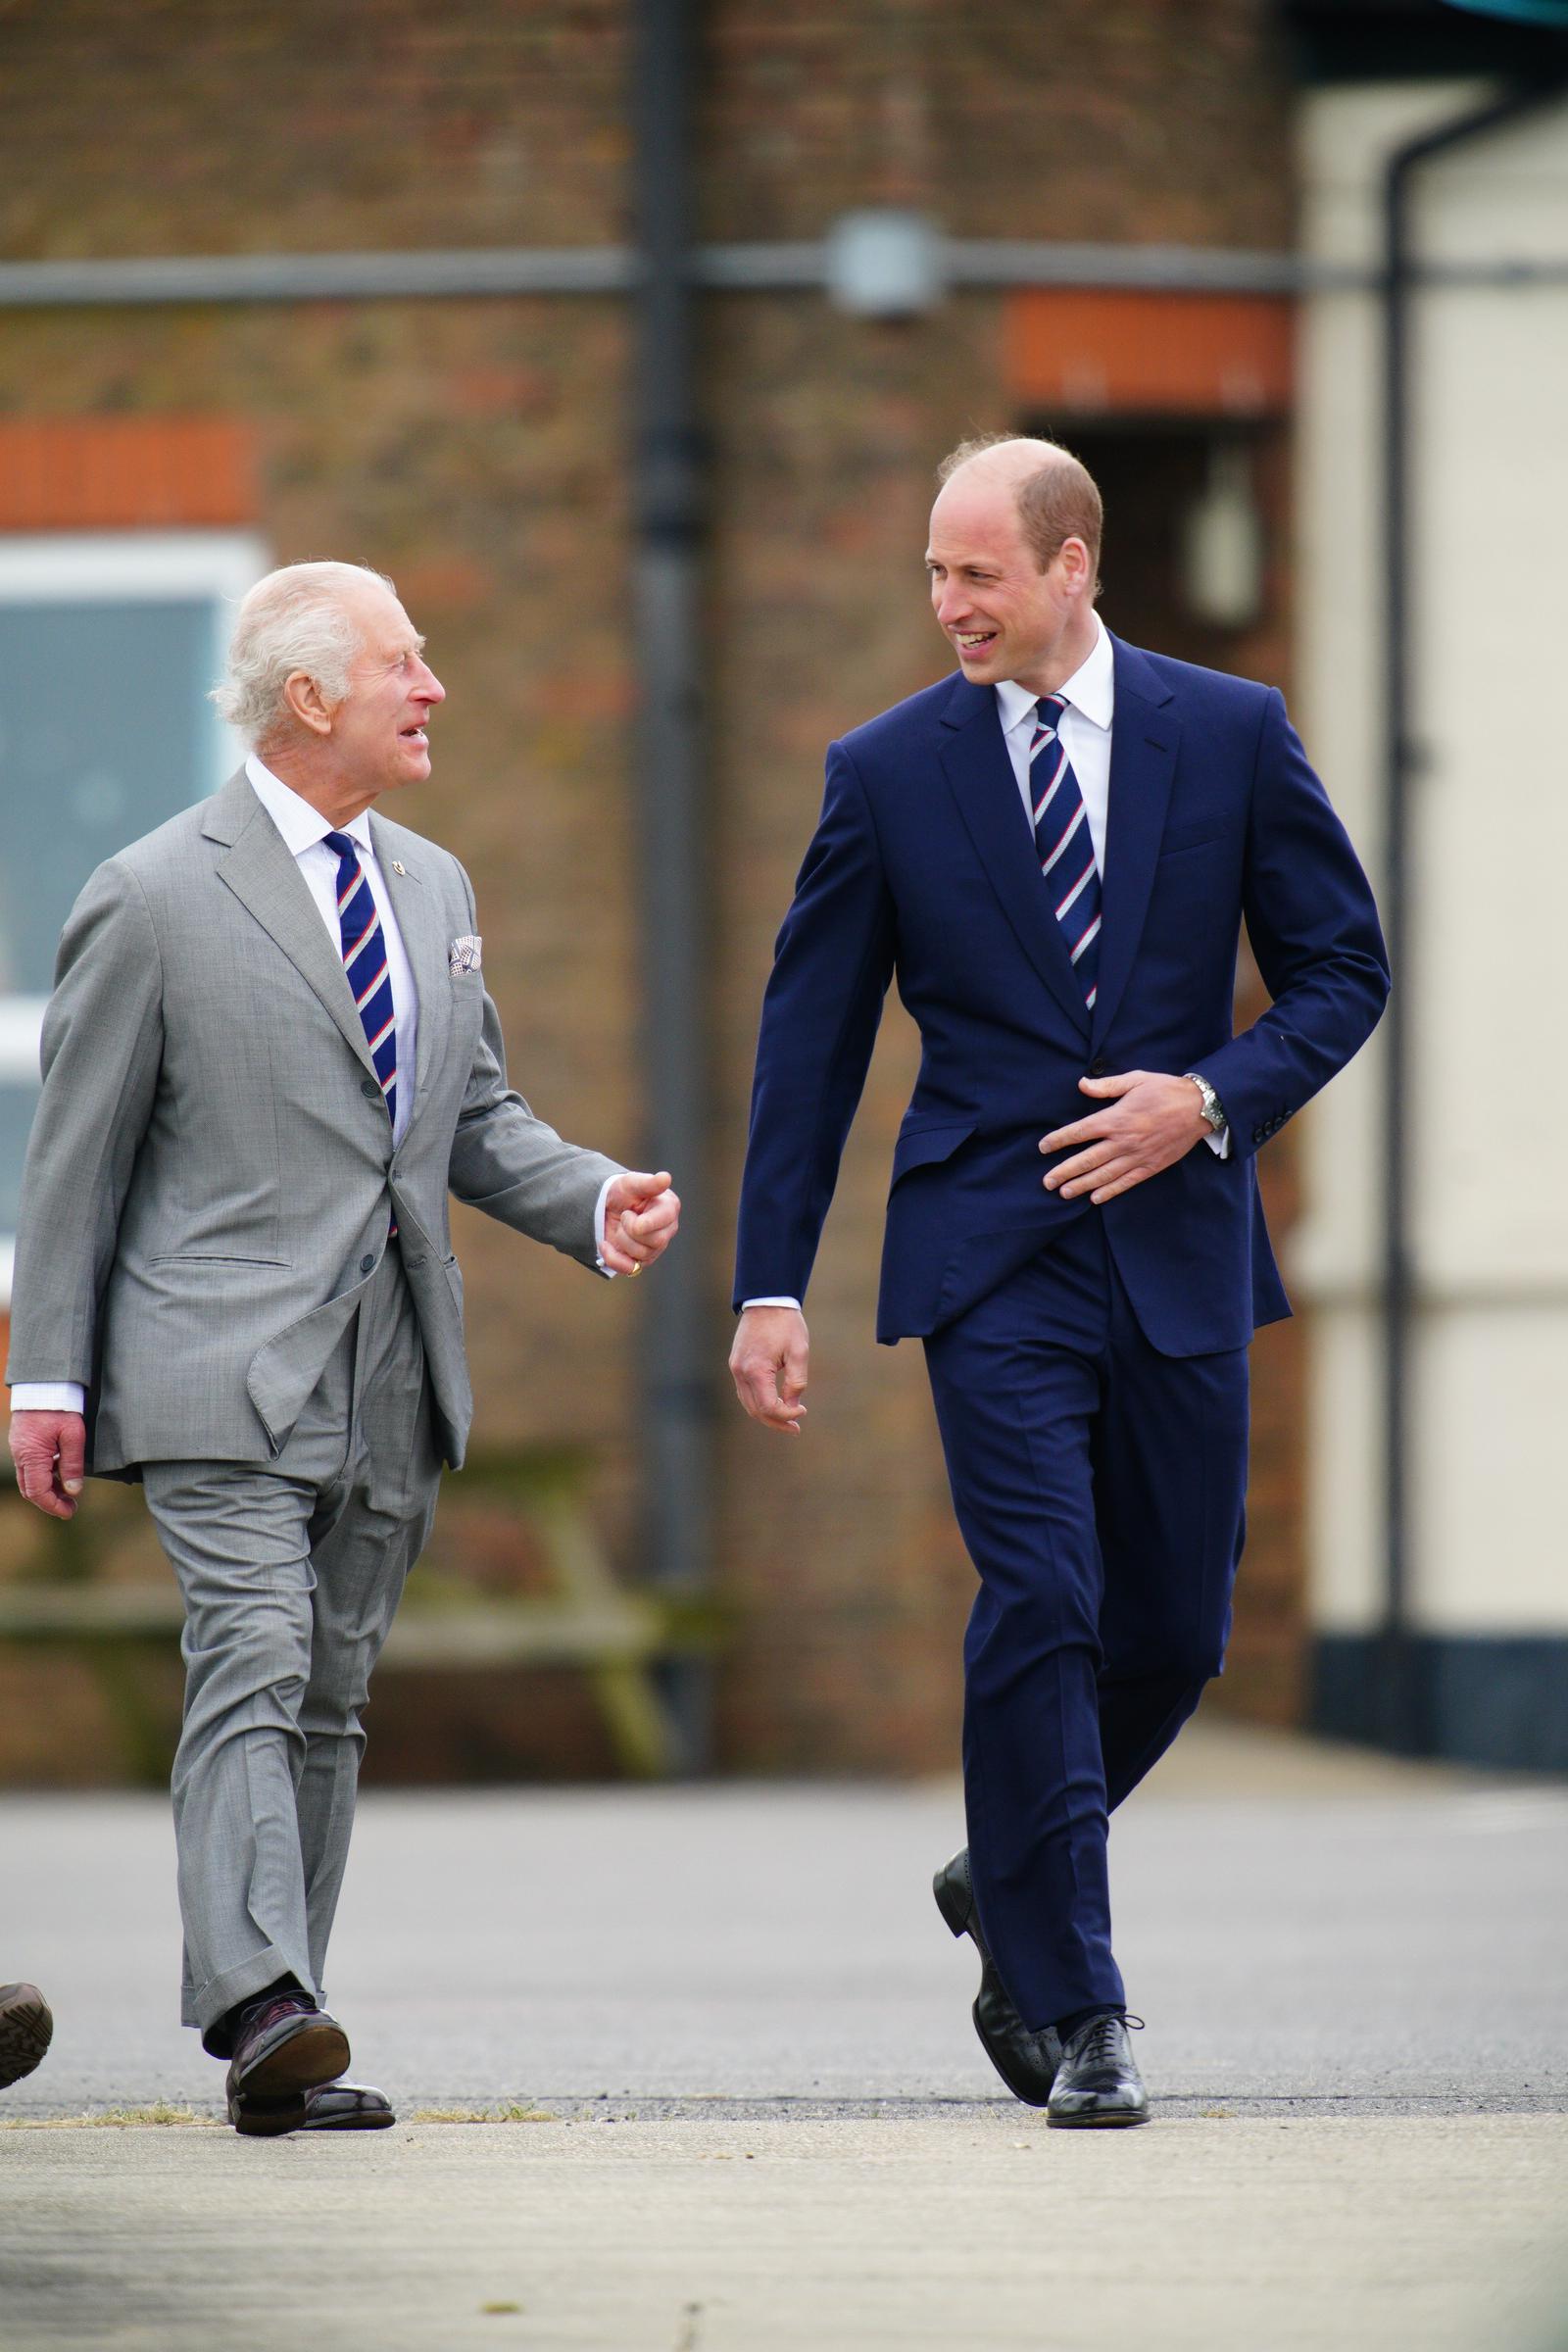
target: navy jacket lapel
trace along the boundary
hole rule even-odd
[[[1097,1046],[1107,1034],[1130,974],[1146,917],[1175,769],[1181,722],[1171,694],[1143,653],[1113,637],[1115,679],[1106,836],[1102,882],[1102,925],[1092,1043]]]
[[[943,766],[961,817],[1018,940],[1042,978],[1076,1026],[1087,1036],[1091,1020],[1037,864],[1017,781],[1002,731],[994,691],[959,678],[941,713]]]

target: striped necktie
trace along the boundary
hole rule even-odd
[[[395,1127],[397,1092],[397,1048],[393,998],[385,938],[375,901],[355,841],[345,834],[330,832],[323,839],[338,858],[337,906],[344,965],[389,1113]]]
[[[1093,1011],[1097,999],[1099,946],[1102,924],[1101,883],[1081,791],[1058,731],[1067,701],[1060,694],[1040,697],[1030,755],[1030,801],[1036,849],[1053,906],[1088,1007]]]

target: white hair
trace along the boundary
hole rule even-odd
[[[352,665],[363,644],[362,631],[347,607],[348,592],[373,582],[395,596],[393,581],[365,565],[323,561],[298,563],[275,569],[257,582],[241,601],[228,654],[225,678],[210,695],[221,715],[253,749],[262,746],[287,714],[284,691],[289,676],[302,670],[313,678],[329,707],[340,705],[350,694]]]

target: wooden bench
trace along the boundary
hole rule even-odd
[[[586,1674],[617,1760],[626,1773],[642,1778],[667,1777],[686,1762],[686,1738],[670,1699],[663,1668],[710,1652],[717,1631],[713,1607],[687,1595],[629,1590],[617,1581],[600,1543],[585,1498],[591,1463],[584,1454],[564,1450],[480,1454],[448,1487],[426,1563],[415,1572],[382,1657],[399,1671],[567,1666]],[[0,1574],[0,1642],[78,1645],[92,1660],[121,1730],[127,1778],[162,1779],[167,1759],[145,1705],[138,1707],[129,1653],[137,1644],[176,1642],[183,1626],[183,1608],[173,1579],[113,1574],[114,1557],[129,1537],[146,1549],[143,1512],[114,1503],[112,1487],[90,1482],[86,1508],[68,1524],[37,1519],[12,1491],[0,1502],[9,1573]],[[542,1568],[545,1590],[524,1596],[483,1591],[465,1573],[460,1556],[465,1502],[500,1506],[522,1532]]]

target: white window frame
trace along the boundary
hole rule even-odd
[[[234,605],[273,564],[269,545],[255,533],[217,529],[158,530],[0,535],[0,604],[163,601],[195,596],[211,600],[213,618],[212,675],[215,683],[221,672]],[[0,994],[0,1080],[30,1079],[37,1075],[41,1022],[48,998]],[[211,754],[205,792],[215,791],[244,759],[244,742],[213,711],[210,734]],[[0,1310],[10,1304],[16,1237],[0,1233]]]

